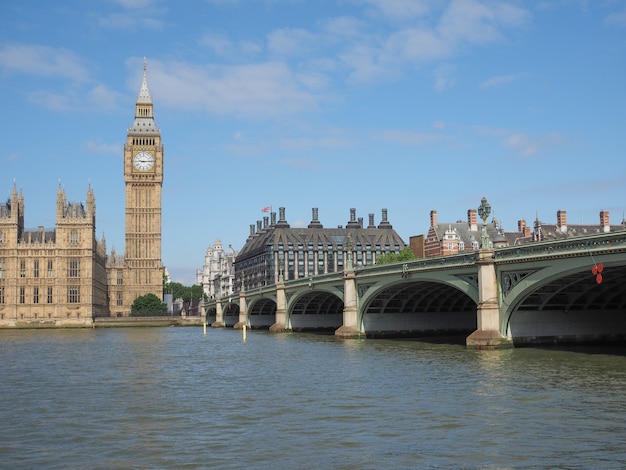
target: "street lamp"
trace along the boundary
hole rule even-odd
[[[486,222],[491,212],[491,206],[487,201],[486,197],[481,198],[481,203],[477,210],[478,215],[483,220],[482,241],[481,248],[490,248],[490,240],[487,231],[487,227]]]

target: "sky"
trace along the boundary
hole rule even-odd
[[[315,207],[325,228],[347,224],[351,207],[367,223],[371,213],[379,224],[383,208],[402,240],[428,232],[431,210],[437,210],[439,223],[463,221],[484,195],[505,231],[516,231],[519,219],[555,223],[557,210],[566,210],[568,223],[599,224],[599,211],[609,210],[612,225],[623,221],[626,203],[626,0],[150,0],[0,0],[0,189],[9,197],[14,185],[25,195],[25,226],[54,228],[56,193],[60,184],[71,201],[84,202],[90,185],[97,200],[96,236],[105,237],[108,251],[124,252],[124,213],[123,146],[132,121],[146,58],[148,83],[164,147],[165,173],[163,188],[163,262],[174,281],[192,285],[207,248],[218,240],[239,252],[266,207],[277,213],[282,206],[291,227],[308,226]]]

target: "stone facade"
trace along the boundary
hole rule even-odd
[[[556,216],[556,223],[552,224],[540,221],[538,217],[534,222],[532,229],[524,219],[518,220],[517,231],[505,232],[495,218],[485,224],[492,248],[520,245],[541,241],[555,240],[598,233],[606,233],[626,229],[626,220],[619,225],[611,225],[608,211],[600,211],[599,224],[568,224],[566,210],[558,210]],[[456,254],[469,251],[477,251],[480,247],[483,225],[477,221],[477,212],[474,208],[467,211],[467,221],[439,223],[436,210],[430,211],[430,227],[421,247],[419,244],[421,236],[417,236],[412,244],[412,249],[416,257],[429,257]]]
[[[24,198],[14,185],[12,194],[6,204],[0,206],[0,327],[69,326],[90,326],[94,317],[124,317],[130,314],[132,304],[137,297],[151,293],[162,299],[164,269],[161,258],[161,227],[163,164],[163,148],[159,131],[155,126],[152,100],[148,89],[144,64],[143,82],[135,105],[135,116],[132,127],[128,131],[124,151],[123,175],[126,184],[125,235],[125,254],[117,254],[114,250],[107,257],[105,240],[96,239],[96,207],[94,194],[90,186],[84,203],[68,203],[63,189],[59,187],[57,195],[55,228],[51,230],[40,227],[34,231],[24,228]]]
[[[350,219],[345,227],[324,228],[318,217],[318,208],[312,209],[312,220],[306,228],[291,228],[285,217],[285,209],[280,207],[278,222],[274,211],[256,224],[250,226],[250,235],[235,261],[235,275],[238,282],[237,290],[241,289],[241,281],[246,289],[272,285],[278,282],[281,275],[285,281],[323,274],[344,271],[350,259],[354,267],[373,265],[381,254],[400,253],[406,245],[387,219],[387,210],[383,208],[381,221],[377,227],[374,223],[374,215],[369,213],[369,224],[365,227],[362,218],[357,219],[355,209],[350,209]]]
[[[111,316],[127,316],[135,299],[148,293],[153,293],[159,298],[163,299],[163,279],[164,271],[161,255],[162,235],[162,188],[164,172],[163,147],[159,130],[156,126],[154,119],[153,103],[147,84],[145,63],[142,85],[135,106],[135,116],[132,126],[128,131],[124,151],[125,208],[125,253],[123,257],[113,252],[108,259],[110,310]]]
[[[92,189],[88,189],[85,203],[68,203],[63,188],[58,188],[56,206],[56,224],[54,230],[46,230],[43,226],[31,231],[24,227],[24,198],[14,185],[12,194],[6,205],[0,205],[0,326],[56,325],[77,326],[91,323],[93,317],[108,315],[106,261],[106,247],[104,239],[98,242],[95,232],[96,210],[95,199]]]
[[[224,298],[235,293],[235,270],[234,265],[237,253],[230,245],[225,251],[221,241],[218,237],[213,246],[208,247],[205,253],[205,257],[202,269],[196,271],[196,284],[202,286],[204,292],[209,299]]]

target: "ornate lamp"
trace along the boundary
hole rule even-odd
[[[490,239],[487,232],[487,228],[486,221],[489,216],[491,212],[491,206],[487,201],[486,197],[481,198],[481,203],[477,210],[478,215],[482,219],[483,223],[482,238],[481,248],[490,248]]]

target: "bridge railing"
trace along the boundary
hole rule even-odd
[[[562,240],[544,241],[508,247],[500,248],[494,250],[494,256],[497,261],[513,261],[522,258],[539,258],[560,256],[564,257],[589,253],[599,253],[617,250],[622,251],[626,250],[626,230],[623,231],[590,235],[582,237],[574,237]]]

